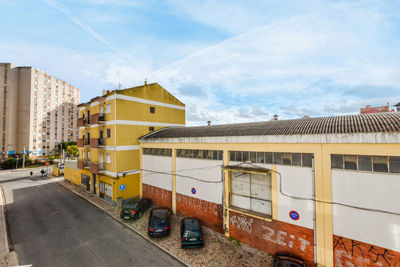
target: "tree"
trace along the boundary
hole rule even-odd
[[[59,143],[55,146],[54,150],[57,154],[61,154],[62,152],[61,147],[64,150],[66,150],[68,146],[75,145],[76,145],[78,144],[74,141],[64,141]]]
[[[66,151],[69,154],[73,156],[77,156],[79,155],[79,151],[77,145],[75,144],[76,145],[71,145],[67,146]]]

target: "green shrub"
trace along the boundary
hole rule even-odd
[[[25,166],[29,166],[33,165],[33,161],[31,159],[27,158],[25,161]]]
[[[16,168],[16,158],[9,158],[5,160],[5,161],[1,163],[0,167],[3,169],[12,169]]]

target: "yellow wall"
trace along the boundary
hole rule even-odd
[[[114,179],[115,188],[114,193],[115,198],[112,200],[116,201],[119,197],[123,197],[123,199],[127,199],[140,196],[140,175],[138,172],[137,174],[133,174],[127,175],[124,177],[119,177],[118,179]],[[119,190],[119,186],[122,184],[125,184],[126,189],[122,191]]]
[[[64,178],[69,181],[77,185],[80,185],[81,183],[81,171],[65,167],[64,172]]]
[[[145,121],[155,122],[172,123],[185,124],[185,110],[178,109],[148,104],[134,102],[118,99],[117,102],[117,120]],[[155,113],[150,113],[150,107],[155,107]],[[131,112],[126,112],[128,110]]]

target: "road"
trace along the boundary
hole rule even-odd
[[[33,266],[183,266],[179,262],[161,250],[120,224],[97,208],[51,180],[46,180],[36,177],[32,180],[27,177],[28,173],[0,173],[0,185],[4,186],[7,202],[7,218],[12,246],[17,253],[21,265],[33,264]],[[13,200],[8,202],[8,198]]]

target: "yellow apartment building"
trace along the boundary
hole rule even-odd
[[[76,184],[84,186],[89,191],[108,201],[114,205],[122,201],[140,196],[140,167],[139,138],[150,133],[155,132],[165,127],[174,127],[185,126],[185,105],[161,86],[156,83],[149,84],[145,83],[144,85],[121,90],[106,91],[102,96],[95,97],[88,102],[79,105],[79,116],[77,124],[79,128],[79,136],[77,142],[79,150],[79,157],[76,170],[66,170],[65,178]]]

